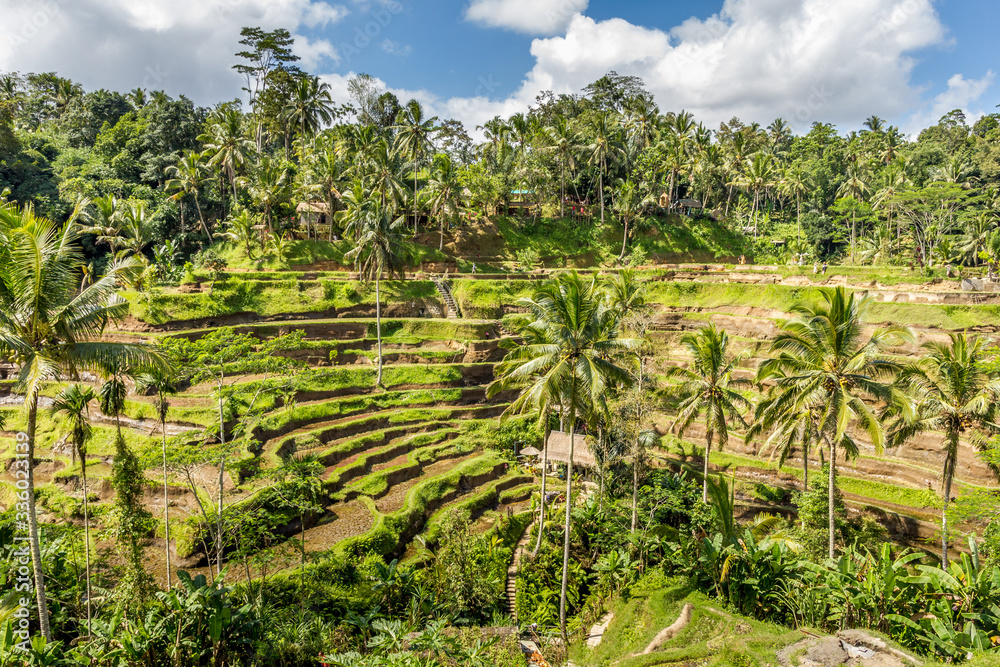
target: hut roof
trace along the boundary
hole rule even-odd
[[[564,464],[568,463],[570,438],[568,433],[557,431],[552,431],[549,436],[547,448],[549,461]],[[598,468],[596,460],[583,434],[577,433],[574,438],[574,448],[573,461],[574,465],[584,466],[594,469]]]
[[[543,453],[540,450],[532,446],[529,446],[520,451],[521,455],[526,456],[539,456]]]
[[[679,206],[683,207],[696,209],[700,209],[704,208],[702,202],[696,199],[681,199],[678,203]]]
[[[311,202],[302,202],[297,205],[296,210],[297,213],[311,213],[324,214],[329,213],[329,204],[326,202],[315,201]],[[339,192],[334,191],[334,196],[339,199],[340,195]]]

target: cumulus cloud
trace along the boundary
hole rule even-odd
[[[320,0],[45,0],[30,3],[19,0],[0,0],[0,71],[55,71],[83,84],[87,89],[106,88],[125,90],[139,86],[149,89],[162,89],[173,95],[184,94],[203,104],[240,95],[240,79],[231,69],[242,26],[258,25],[266,29],[284,27],[293,30],[322,27],[341,20],[349,12],[344,6]],[[337,49],[325,39],[310,40],[296,34],[296,49],[306,67],[313,68],[337,61]]]
[[[949,79],[947,89],[935,97],[933,101],[927,109],[913,114],[905,123],[903,129],[913,136],[923,129],[937,123],[945,114],[957,109],[963,111],[970,123],[983,116],[985,112],[973,106],[977,103],[994,82],[995,74],[991,69],[981,79],[969,79],[961,74],[955,74]]]
[[[465,15],[466,19],[489,27],[505,28],[533,35],[550,35],[560,32],[566,28],[574,17],[587,9],[590,0],[473,0],[466,10]]]
[[[781,116],[802,130],[815,121],[858,124],[871,113],[895,119],[921,106],[921,90],[910,83],[915,50],[947,43],[947,35],[930,0],[843,0],[834,4],[826,0],[725,0],[720,12],[705,19],[691,18],[668,30],[645,28],[620,19],[598,21],[578,13],[571,16],[562,34],[534,40],[530,50],[536,62],[517,90],[511,90],[501,102],[489,95],[447,100],[442,107],[462,112],[477,124],[503,109],[528,107],[541,89],[573,94],[611,70],[642,77],[664,110],[686,109],[712,125],[735,116],[764,123]],[[976,81],[954,78],[944,99],[958,97],[970,102],[992,83],[992,76]],[[489,5],[510,5],[503,0],[497,0]]]
[[[403,58],[407,57],[412,54],[412,47],[409,45],[402,45],[390,39],[384,39],[380,45],[383,51],[391,55]]]

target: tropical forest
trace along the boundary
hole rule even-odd
[[[912,135],[873,114],[859,127],[730,121],[710,125],[682,109],[661,108],[640,78],[611,71],[572,95],[539,90],[531,108],[472,127],[397,96],[371,75],[353,75],[346,98],[304,68],[289,30],[248,27],[232,37],[232,74],[245,94],[205,107],[159,90],[89,90],[55,72],[0,73],[0,667],[216,667],[869,666],[1000,665],[1000,113],[971,119],[957,109]]]

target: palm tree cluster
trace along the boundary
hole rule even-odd
[[[523,299],[519,304],[530,313],[518,328],[525,342],[512,347],[506,358],[496,369],[497,379],[489,387],[489,395],[516,388],[520,392],[505,414],[536,413],[548,432],[548,420],[557,411],[569,432],[569,450],[566,478],[562,576],[560,600],[560,626],[566,638],[566,604],[571,536],[574,450],[579,426],[610,419],[609,402],[614,394],[624,391],[634,380],[633,367],[637,366],[642,343],[640,339],[627,337],[625,313],[620,297],[622,293],[635,304],[636,298],[629,289],[616,290],[596,277],[584,278],[574,272],[557,277],[540,287],[531,297]],[[543,486],[539,532],[544,526],[545,491]]]

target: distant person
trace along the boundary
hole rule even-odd
[[[825,275],[826,275],[828,269],[828,265],[826,261],[822,265],[822,274]]]
[[[477,270],[477,264],[475,263],[473,263],[471,268],[471,272],[472,274],[476,274]]]
[[[739,258],[739,264],[741,265],[745,265],[746,263],[746,259],[745,255],[741,255]]]
[[[819,273],[819,264],[818,262],[814,262],[813,273],[815,275]]]
[[[952,267],[950,264],[946,264],[945,268],[946,270],[946,274],[947,278],[952,278]]]

